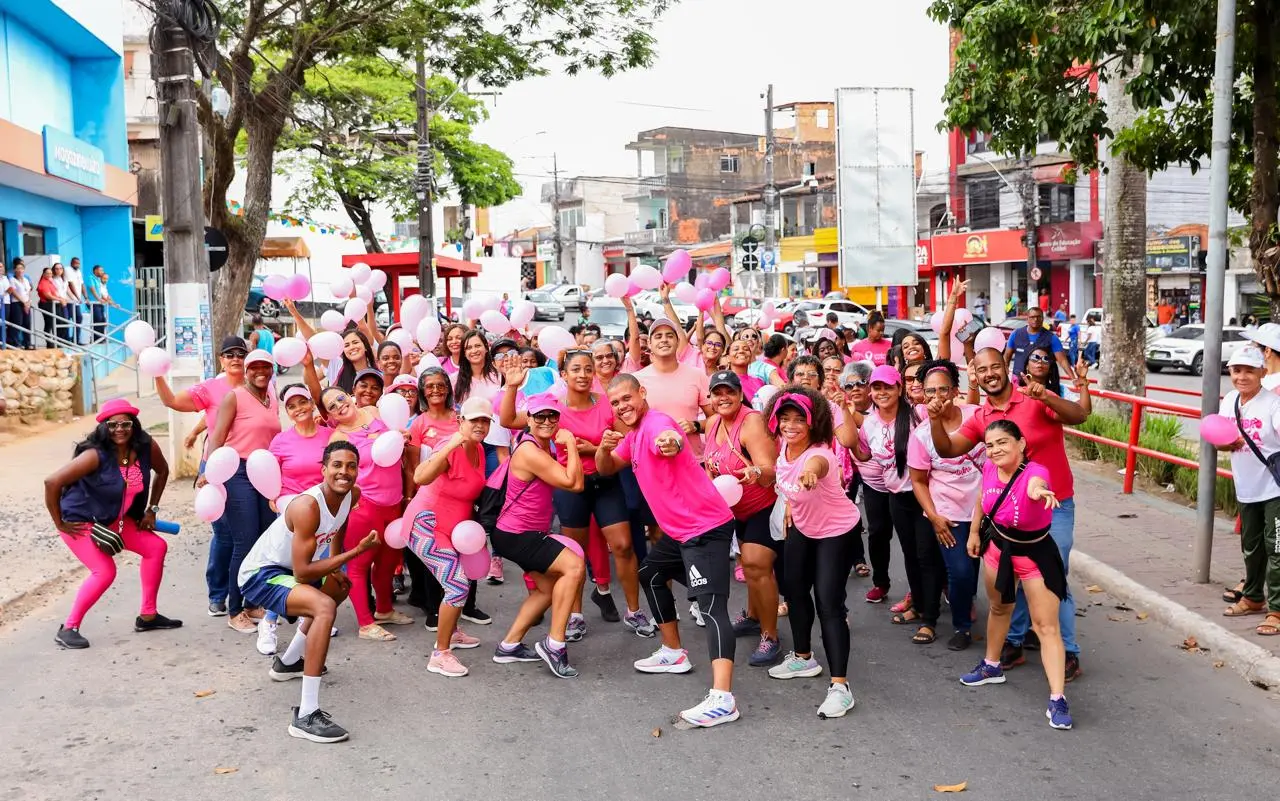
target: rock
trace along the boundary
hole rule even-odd
[[[52,365],[46,365],[43,370],[44,376],[48,377],[53,378],[58,376],[58,371],[56,367]]]
[[[17,383],[20,377],[17,374],[10,371],[0,372],[0,386],[6,387],[10,387]]]
[[[78,381],[77,377],[73,376],[67,376],[67,377],[59,379],[57,387],[59,391],[70,391],[77,385]]]
[[[39,387],[47,393],[57,392],[60,387],[60,381],[55,378],[47,377],[39,379]]]
[[[59,390],[53,395],[59,400],[64,400],[68,401],[72,400],[73,396],[71,392],[67,391]]]
[[[34,387],[38,386],[41,376],[34,372],[27,373],[23,379],[23,383],[28,387]]]
[[[55,367],[60,370],[69,370],[72,366],[73,362],[71,359],[63,357],[55,362]]]

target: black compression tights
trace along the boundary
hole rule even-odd
[[[709,657],[713,660],[722,658],[733,660],[735,655],[735,638],[729,613],[727,596],[707,593],[695,597],[705,622]],[[683,580],[683,571],[669,576],[666,571],[654,569],[650,562],[646,562],[641,565],[639,576],[641,587],[645,594],[651,611],[658,624],[673,622],[677,620],[674,596],[668,583],[671,580]]]

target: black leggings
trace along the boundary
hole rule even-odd
[[[854,529],[835,537],[816,539],[806,537],[792,526],[785,541],[787,598],[790,606],[789,617],[795,652],[799,654],[812,653],[811,634],[816,611],[831,676],[835,678],[846,678],[850,651],[850,630],[847,618],[846,583],[853,561]]]
[[[866,512],[865,526],[868,533],[868,546],[874,586],[888,592],[891,586],[890,573],[891,543],[894,527],[894,520],[891,508],[892,494],[878,490],[863,484],[863,495]]]
[[[639,568],[638,575],[641,588],[644,592],[656,623],[663,624],[677,621],[674,596],[669,585],[673,581],[686,586],[688,579],[680,544],[665,533],[651,548]],[[723,591],[699,593],[693,596],[704,619],[709,659],[734,659],[736,638],[728,610],[729,597],[726,588],[710,587]],[[722,544],[724,572],[729,572],[729,540],[727,537]],[[713,579],[710,584],[722,583]],[[703,567],[701,572],[709,572]]]
[[[912,490],[890,494],[889,505],[893,527],[897,533],[897,537],[904,560],[904,566],[913,600],[925,594],[925,589],[923,585],[918,545],[917,522],[924,520],[922,510]],[[935,623],[937,615],[935,611],[934,617]],[[934,542],[934,550],[938,550]]]
[[[438,581],[410,548],[404,548],[404,562],[410,575],[411,582],[410,601],[421,601],[421,608],[429,614],[436,614],[444,599],[443,589]],[[464,609],[470,611],[476,608],[477,581],[470,581],[468,597]]]
[[[851,544],[851,564],[856,565],[866,563],[866,552],[863,540],[865,529],[864,522],[861,518],[853,532],[853,540]],[[858,490],[861,485],[860,476],[855,472],[854,477],[846,491],[846,495],[856,506]]]
[[[913,608],[920,617],[920,624],[936,629],[941,609],[941,593],[947,582],[947,571],[940,544],[930,521],[919,511],[915,512],[914,532],[900,536],[900,542],[914,535],[916,561],[918,578],[917,583],[912,585]]]

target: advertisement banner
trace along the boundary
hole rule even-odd
[[[1027,254],[1023,229],[1006,230],[999,229],[964,233],[935,235],[932,239],[932,259],[935,267],[1008,262],[1026,262]]]

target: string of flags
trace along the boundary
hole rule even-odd
[[[352,227],[335,225],[331,223],[321,222],[311,219],[273,212],[268,212],[268,220],[276,222],[291,228],[302,228],[314,233],[340,236],[344,239],[358,241],[362,238],[359,232]],[[243,204],[235,200],[228,200],[228,208],[236,216],[244,216]],[[399,242],[407,238],[395,234],[377,237],[384,242]]]

